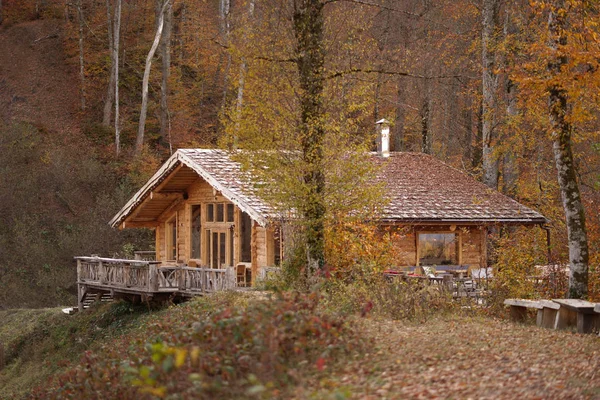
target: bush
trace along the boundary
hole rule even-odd
[[[257,300],[249,302],[247,306],[235,302],[238,297],[221,295],[209,300],[204,299],[170,310],[168,314],[141,327],[138,335],[97,353],[86,353],[79,366],[62,375],[53,389],[38,389],[32,396],[44,399],[116,398],[123,399],[164,398],[170,397],[207,399],[229,397],[237,398],[251,396],[273,397],[284,392],[289,385],[296,384],[301,377],[312,372],[317,373],[335,363],[337,358],[349,349],[360,349],[362,342],[347,326],[343,318],[331,316],[318,311],[319,297],[315,294],[285,293],[272,300]]]
[[[348,282],[344,279],[330,278],[324,286],[327,297],[326,306],[339,312],[346,313],[359,313],[363,315],[369,312],[387,318],[411,321],[424,321],[434,316],[444,314],[456,310],[457,305],[452,299],[450,291],[440,290],[439,286],[420,281],[404,281],[398,278],[387,279],[380,273],[363,271],[361,279]]]

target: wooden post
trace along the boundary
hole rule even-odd
[[[159,286],[157,264],[151,263],[149,263],[148,268],[148,274],[149,272],[148,281],[148,291],[151,292],[158,292]]]
[[[185,270],[181,269],[183,268],[178,268],[176,272],[177,274],[178,283],[178,287],[179,291],[184,291],[185,289]]]
[[[79,312],[83,312],[84,308],[83,305],[83,301],[85,296],[86,290],[86,286],[78,283],[78,310]]]
[[[79,259],[77,259],[77,282],[81,282],[82,268],[81,260]]]
[[[107,283],[107,278],[105,269],[102,261],[98,261],[98,267],[100,282],[103,284]]]

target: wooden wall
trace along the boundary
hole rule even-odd
[[[211,186],[200,178],[187,189],[188,198],[179,205],[159,223],[156,229],[156,241],[157,261],[173,261],[189,263],[192,245],[191,234],[191,205],[214,203],[230,203],[219,192],[215,192]],[[253,269],[273,264],[273,236],[271,232],[255,223],[252,232]],[[177,217],[178,239],[177,243],[178,255],[178,260],[167,260],[166,241],[166,221],[170,220],[175,213]],[[234,243],[234,265],[241,261],[241,243],[239,231],[240,223],[240,210],[234,206],[234,222],[209,223],[216,229],[228,229],[233,223],[234,227],[233,239]],[[200,265],[208,265],[207,252],[205,248],[205,236],[203,231],[202,239],[202,260],[197,260]],[[206,208],[203,206],[201,214],[202,231],[207,228],[206,215]]]
[[[485,266],[487,262],[486,251],[485,236],[486,228],[479,226],[453,226],[453,230],[451,230],[451,225],[431,225],[427,226],[398,226],[394,228],[397,235],[396,242],[397,246],[397,266],[414,266],[418,264],[417,255],[417,232],[454,232],[460,235],[459,243],[460,251],[460,264],[477,267]]]

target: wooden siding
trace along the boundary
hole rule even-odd
[[[157,260],[164,262],[169,261],[175,261],[187,264],[191,260],[192,246],[192,205],[202,205],[201,214],[201,259],[193,259],[200,265],[208,265],[209,263],[205,232],[209,224],[212,229],[228,231],[228,235],[233,235],[233,265],[239,263],[241,259],[241,239],[240,235],[241,219],[241,210],[234,205],[234,222],[206,222],[206,203],[215,203],[231,204],[229,201],[202,179],[198,177],[187,189],[187,199],[181,202],[169,212],[163,215],[156,228],[156,239],[155,243]],[[261,267],[273,265],[274,261],[273,250],[274,246],[272,230],[265,228],[254,222],[252,226],[252,266],[253,276],[257,276]],[[166,222],[172,218],[176,213],[177,217],[177,248],[178,252],[177,260],[167,260],[166,239]],[[232,225],[234,226],[233,232],[229,231]],[[227,244],[227,254],[229,254],[229,244]]]
[[[396,243],[397,247],[397,266],[414,266],[418,264],[417,255],[417,234],[421,232],[453,232],[459,234],[459,264],[477,267],[486,266],[487,260],[485,248],[486,233],[486,228],[481,226],[462,226],[440,225],[432,226],[399,226],[395,228],[397,235]]]

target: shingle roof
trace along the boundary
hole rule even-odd
[[[372,152],[371,159],[381,167],[378,177],[386,186],[386,194],[390,200],[383,213],[382,219],[392,221],[470,222],[483,223],[544,223],[548,221],[541,214],[494,190],[489,188],[466,174],[444,163],[429,155],[421,153],[391,153],[389,158],[383,158]]]
[[[380,166],[377,179],[385,184],[386,194],[390,200],[381,217],[383,221],[393,222],[504,223],[539,224],[547,221],[541,214],[494,190],[490,189],[461,171],[447,165],[431,156],[420,153],[391,153],[389,158],[383,158],[372,152],[369,159]],[[179,149],[136,194],[110,222],[111,226],[117,226],[141,204],[144,200],[178,165],[182,164],[192,169],[223,195],[263,226],[267,224],[269,219],[277,217],[276,212],[260,198],[253,187],[243,175],[240,164],[230,159],[230,153],[224,150],[208,149]]]

